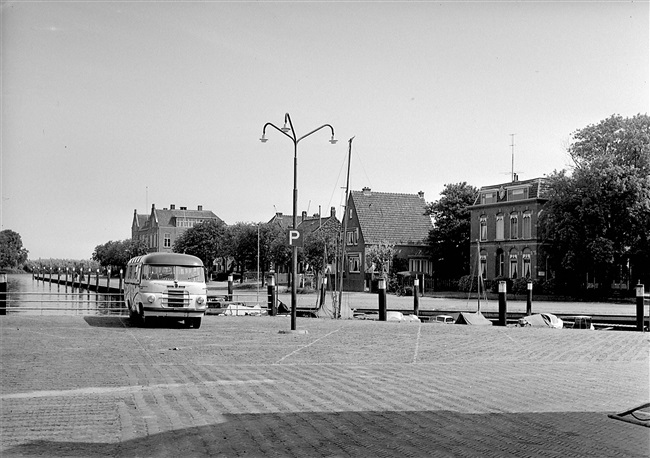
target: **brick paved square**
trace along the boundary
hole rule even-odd
[[[635,456],[650,456],[650,429],[606,417],[649,401],[649,335],[644,333],[461,326],[411,323],[298,319],[298,328],[307,333],[279,333],[291,327],[287,317],[231,317],[207,316],[198,331],[163,322],[147,328],[134,327],[123,317],[7,316],[0,318],[1,456],[224,456],[334,457],[357,456],[401,457],[406,456]]]

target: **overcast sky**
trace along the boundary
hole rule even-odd
[[[367,186],[376,191],[413,194],[424,190],[427,202],[436,201],[445,184],[465,181],[476,187],[510,181],[513,133],[516,171],[522,181],[569,167],[566,151],[572,132],[616,114],[626,117],[649,112],[649,2],[317,2],[17,2],[2,2],[1,69],[1,227],[19,232],[31,259],[50,258],[88,259],[96,245],[129,238],[133,214],[174,205],[211,210],[227,223],[268,221],[277,211],[292,214],[293,143],[274,129],[267,131],[268,143],[259,142],[263,125],[271,121],[280,127],[288,111],[300,136],[326,123],[333,125],[338,143],[331,146],[328,131],[320,131],[298,143],[299,211],[328,213],[333,205],[341,215],[349,140],[353,135],[350,186],[355,191]]]

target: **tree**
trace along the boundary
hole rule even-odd
[[[227,252],[226,248],[227,244],[227,230],[226,225],[222,221],[208,220],[184,231],[175,241],[173,247],[174,252],[193,255],[201,259],[205,266],[209,268],[212,266],[215,259],[226,256]]]
[[[120,241],[110,241],[102,245],[96,246],[92,255],[92,259],[98,262],[103,267],[111,267],[117,270],[122,269],[124,270],[129,260],[134,257],[146,254],[148,250],[144,241],[133,239],[127,239]]]
[[[20,234],[12,230],[7,229],[0,232],[0,267],[16,268],[27,261],[28,251],[24,248]]]
[[[438,278],[457,279],[469,272],[471,215],[469,207],[474,204],[477,195],[478,189],[464,182],[453,184],[446,184],[439,200],[428,205],[427,211],[433,218],[433,228],[430,232],[428,238],[429,248],[434,270]]]
[[[373,266],[373,274],[378,273],[383,278],[387,278],[390,268],[390,263],[395,256],[395,244],[385,241],[381,241],[380,243],[370,246],[366,255],[366,263]]]
[[[337,245],[337,241],[340,231],[340,224],[335,224],[326,225],[312,232],[305,234],[303,248],[300,254],[304,263],[318,276],[322,275],[327,264],[331,264],[335,261]]]
[[[289,264],[291,257],[291,249],[288,245],[286,239],[286,230],[276,223],[260,224],[260,264],[263,275],[267,268],[270,269],[277,265]]]
[[[569,146],[569,152],[575,163],[572,175],[565,171],[555,172],[550,178],[550,194],[540,219],[540,224],[550,264],[560,282],[569,285],[584,285],[587,278],[607,287],[621,274],[632,273],[633,278],[648,283],[650,276],[650,117],[639,115],[625,120],[619,116],[613,116],[596,125],[591,125],[572,134],[575,141]]]
[[[234,260],[236,265],[239,269],[241,276],[239,281],[243,283],[245,271],[256,262],[258,253],[257,246],[258,239],[257,236],[257,224],[239,222],[234,225],[227,227],[227,252]]]

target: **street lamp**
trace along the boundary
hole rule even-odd
[[[314,133],[324,128],[328,127],[331,131],[331,137],[329,142],[334,145],[337,141],[334,137],[334,128],[329,124],[325,124],[300,137],[297,137],[289,113],[285,113],[284,125],[281,129],[271,123],[266,123],[263,128],[263,133],[260,140],[263,144],[268,140],[265,136],[267,126],[272,127],[289,138],[294,143],[294,175],[293,198],[293,230],[297,229],[297,203],[298,199],[297,180],[297,146],[300,141]],[[297,294],[297,246],[292,245],[291,300],[291,330],[296,331],[296,316]]]

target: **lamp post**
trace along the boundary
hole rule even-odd
[[[285,113],[284,125],[281,129],[271,123],[266,123],[263,128],[263,133],[260,141],[264,143],[268,140],[265,136],[267,127],[272,127],[289,138],[294,143],[294,174],[293,197],[293,230],[297,229],[297,202],[298,198],[297,181],[297,151],[298,143],[305,138],[324,128],[328,127],[331,131],[331,136],[330,143],[334,145],[337,141],[334,137],[334,128],[329,124],[325,124],[300,137],[297,136],[290,117],[289,113]],[[296,331],[296,315],[297,293],[297,246],[292,244],[292,261],[291,284],[291,330]]]

